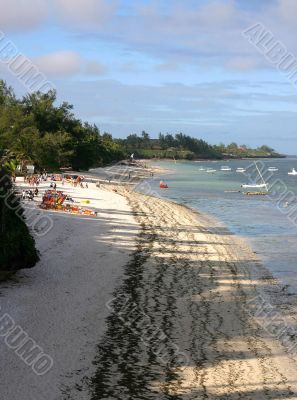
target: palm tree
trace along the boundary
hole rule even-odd
[[[4,164],[5,169],[6,169],[11,176],[13,181],[15,181],[16,177],[16,172],[18,167],[18,163],[17,159],[8,159]]]

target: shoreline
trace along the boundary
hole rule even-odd
[[[3,309],[11,312],[23,328],[34,334],[37,341],[53,356],[56,366],[42,381],[31,375],[17,360],[11,361],[14,355],[4,348],[3,360],[10,366],[4,372],[5,378],[14,380],[14,387],[4,396],[8,400],[16,400],[16,394],[23,398],[43,395],[47,400],[57,399],[146,398],[166,399],[168,395],[177,396],[181,399],[208,398],[215,400],[222,398],[292,398],[292,393],[297,391],[295,380],[295,358],[286,352],[277,339],[269,335],[253,314],[260,304],[249,302],[262,293],[272,293],[277,307],[281,290],[259,261],[248,245],[212,217],[170,200],[140,194],[123,185],[105,184],[99,189],[92,183],[88,190],[64,186],[62,190],[69,191],[77,200],[90,197],[91,205],[99,210],[99,219],[49,212],[55,220],[57,231],[44,240],[37,240],[42,259],[35,268],[17,273],[21,282],[14,284],[6,283],[1,289]],[[138,315],[142,317],[144,323],[134,325]],[[184,363],[177,359],[176,354],[183,356]],[[77,354],[73,360],[73,345]],[[112,308],[106,306],[112,299]],[[35,314],[38,318],[38,325],[34,319]]]
[[[194,216],[193,212],[182,205],[125,191],[131,205],[138,212],[138,222],[144,227],[145,236],[141,238],[142,251],[145,255],[143,262],[138,268],[142,267],[141,293],[135,298],[131,289],[125,292],[123,288],[119,288],[120,294],[114,310],[121,310],[119,304],[125,299],[132,303],[139,314],[145,313],[150,325],[157,330],[165,319],[171,328],[166,330],[166,335],[174,340],[173,344],[191,361],[185,365],[173,364],[171,380],[165,379],[163,367],[155,353],[151,356],[154,360],[154,368],[152,372],[158,382],[158,387],[140,390],[136,395],[162,399],[166,393],[187,399],[187,395],[202,396],[212,399],[222,398],[219,396],[236,396],[241,391],[240,398],[257,398],[257,393],[276,394],[281,398],[292,397],[292,388],[291,381],[295,374],[293,365],[297,361],[288,355],[276,339],[270,336],[261,326],[256,324],[252,314],[259,304],[251,301],[258,296],[258,285],[261,292],[264,285],[270,286],[273,282],[267,277],[258,281],[249,276],[247,266],[255,265],[255,270],[259,267],[249,248],[236,238],[225,228],[214,233],[209,230],[198,213]],[[106,337],[100,345],[102,358],[97,359],[99,367],[97,371],[97,398],[108,393],[101,390],[103,386],[102,376],[107,376],[113,388],[108,386],[112,398],[118,398],[120,391],[117,380],[121,375],[119,364],[127,349],[125,340],[121,339],[122,327],[118,336],[110,326]],[[139,363],[146,358],[146,350],[142,349],[132,353]],[[158,349],[165,345],[161,340],[154,338],[153,342],[149,341],[149,346]],[[113,357],[110,344],[120,342],[120,353]],[[129,324],[129,314],[131,308],[119,312],[125,314],[122,320]],[[133,270],[127,270],[126,282],[133,279]],[[174,307],[167,310],[168,295],[172,300]],[[189,353],[193,341],[197,343],[198,347]],[[140,339],[144,329],[135,328]],[[130,374],[138,376],[136,369],[131,368]],[[103,358],[105,371],[99,366]],[[252,381],[253,391],[247,393]],[[173,350],[167,345],[167,355]],[[212,374],[208,373],[210,367],[213,363]],[[116,322],[116,313],[110,318]],[[214,344],[220,342],[220,349]],[[113,372],[109,375],[106,368]],[[252,368],[255,374],[249,374]],[[227,379],[229,386],[224,385]],[[157,288],[152,287],[156,283]]]

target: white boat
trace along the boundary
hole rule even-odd
[[[291,172],[288,172],[288,175],[291,175],[296,176],[297,174],[297,172],[294,167]]]
[[[243,168],[240,167],[236,169],[237,174],[238,173],[243,173],[247,171],[245,170],[247,169]]]
[[[262,183],[258,183],[244,184],[240,186],[243,188],[253,188],[266,189],[267,192],[268,190],[268,184],[265,182],[263,177],[256,163],[255,164],[255,165],[259,174],[260,178],[261,176]],[[296,173],[297,175],[297,172]]]
[[[203,168],[199,168],[200,171],[205,171],[205,168],[201,167]]]
[[[274,167],[270,167],[269,166],[268,171],[273,172],[279,171],[278,170],[278,168]]]
[[[228,166],[223,166],[219,169],[222,171],[232,171],[232,169]]]
[[[254,184],[244,184],[240,186],[243,188],[266,188],[266,190],[268,185],[266,183],[260,184],[256,184],[256,183]]]
[[[206,172],[209,173],[214,173],[218,170],[214,169],[207,169]]]

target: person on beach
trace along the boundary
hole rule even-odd
[[[34,200],[34,194],[32,190],[29,190],[28,195],[27,195],[29,200],[32,201]]]

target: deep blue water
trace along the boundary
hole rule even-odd
[[[247,168],[247,173],[253,173],[253,177],[259,178],[253,163],[249,160],[213,162],[158,162],[158,165],[171,169],[171,173],[161,175],[170,188],[165,190],[159,189],[159,179],[150,180],[151,189],[162,197],[168,198],[214,216],[226,225],[232,232],[241,236],[248,240],[253,250],[257,252],[271,272],[285,284],[289,284],[292,291],[297,291],[297,204],[295,197],[297,193],[297,176],[289,176],[288,173],[293,167],[297,168],[297,158],[286,159],[262,160],[257,161],[266,181],[271,187],[268,196],[246,196],[241,193],[226,193],[225,191],[232,190],[236,191],[243,190],[240,186],[245,183],[249,183],[249,177],[234,171],[239,167]],[[213,175],[199,169],[202,168],[213,168],[218,170]],[[224,172],[220,171],[221,166],[228,166],[232,168],[232,172]],[[279,169],[277,172],[271,173],[266,172],[268,167],[275,167]]]

